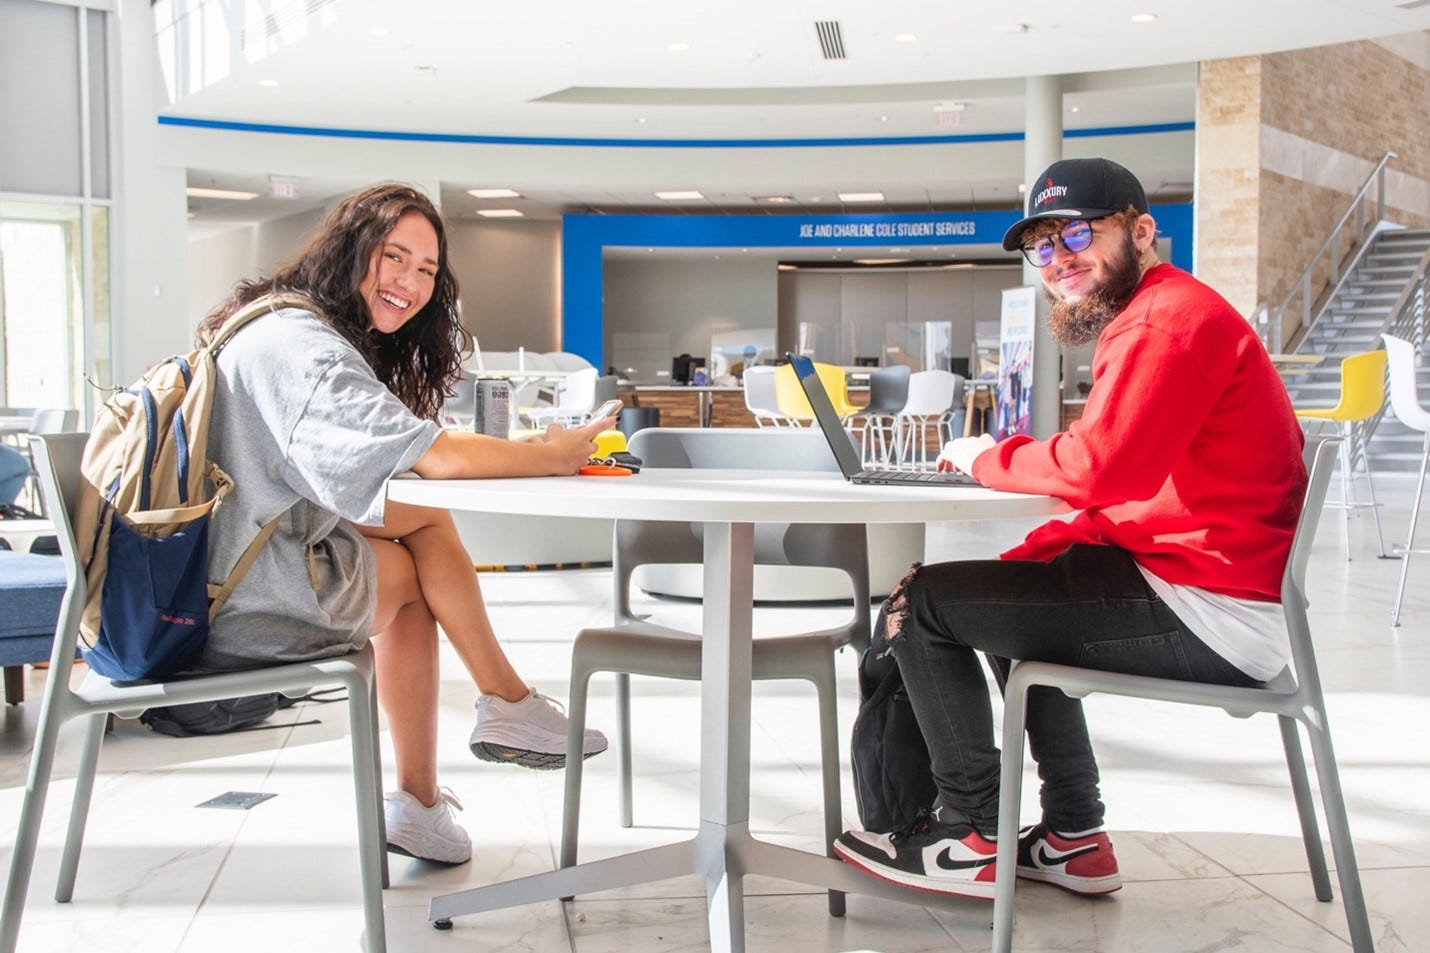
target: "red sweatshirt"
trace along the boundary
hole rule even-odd
[[[1092,365],[1093,385],[1081,420],[1045,441],[1014,435],[977,457],[973,476],[990,488],[1053,495],[1082,511],[1069,522],[1054,521],[1038,528],[1002,558],[1048,561],[1076,542],[1117,545],[1131,552],[1140,565],[1168,582],[1259,601],[1279,601],[1281,580],[1306,486],[1302,433],[1284,386],[1250,325],[1218,294],[1188,274],[1166,263],[1149,268],[1128,306],[1098,336]]]

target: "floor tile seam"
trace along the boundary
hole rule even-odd
[[[1350,944],[1330,927],[1320,923],[1288,902],[1281,899],[1248,878],[1264,875],[1254,874],[1236,877],[1248,887],[1288,912],[1301,921],[1313,927],[1320,932],[1340,942],[1349,950]],[[1304,874],[1306,881],[1305,885],[1308,895],[1314,896],[1309,872]],[[1339,890],[1339,882],[1334,889]]]

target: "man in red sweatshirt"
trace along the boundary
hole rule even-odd
[[[1306,484],[1302,434],[1284,386],[1250,325],[1212,289],[1156,257],[1156,230],[1141,183],[1123,166],[1099,158],[1057,161],[1028,190],[1028,215],[1008,230],[1003,243],[1041,270],[1055,340],[1073,346],[1095,340],[1092,387],[1082,419],[1048,440],[963,438],[946,445],[939,465],[966,471],[993,489],[1053,495],[1080,511],[1072,520],[1048,522],[998,559],[915,566],[892,592],[881,614],[870,656],[893,654],[929,750],[937,793],[931,811],[900,832],[846,831],[833,845],[841,858],[888,881],[937,892],[985,898],[993,896],[1000,759],[979,651],[1006,675],[1009,659],[1042,660],[1126,673],[1246,686],[1272,678],[1290,659],[1279,589]],[[1029,694],[1027,730],[1040,775],[1042,819],[1020,835],[1017,874],[1087,895],[1119,889],[1118,866],[1103,824],[1097,769],[1080,701],[1041,686]]]

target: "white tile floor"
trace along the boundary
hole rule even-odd
[[[53,784],[20,949],[205,953],[359,950],[361,919],[344,714],[340,706],[307,707],[274,720],[322,719],[319,725],[206,739],[168,739],[124,721],[106,744],[74,900],[59,906],[50,897],[72,784],[67,773]],[[1342,909],[1313,900],[1274,723],[1100,697],[1087,704],[1126,887],[1094,902],[1039,885],[1019,886],[1019,951],[1335,951],[1348,949]],[[1384,953],[1430,949],[1430,794],[1430,556],[1415,568],[1401,628],[1387,625],[1398,563],[1377,561],[1369,518],[1354,521],[1352,563],[1342,559],[1339,513],[1328,511],[1312,565],[1312,614],[1377,948]],[[474,694],[450,657],[441,709],[442,779],[466,804],[460,817],[477,843],[473,863],[446,871],[394,856],[387,905],[389,950],[411,953],[432,950],[681,951],[706,948],[704,886],[697,878],[459,918],[451,932],[435,932],[424,919],[431,895],[552,868],[559,838],[561,775],[478,763],[466,751]],[[609,753],[587,763],[582,859],[685,838],[697,820],[697,686],[638,678],[635,703],[636,827],[625,831],[616,822],[614,759]],[[974,903],[952,914],[851,895],[845,919],[830,919],[822,894],[772,879],[747,883],[748,948],[753,951],[987,950],[989,907]],[[820,850],[818,763],[812,689],[796,683],[757,683],[753,708],[752,828],[779,843]],[[565,697],[569,639],[576,628],[610,618],[607,570],[484,575],[492,613],[520,670],[542,691]],[[7,867],[37,708],[33,702],[6,710],[0,723],[0,863]],[[932,526],[929,558],[990,554],[1021,535],[1025,525]],[[760,610],[756,631],[791,631],[841,616],[838,608]],[[1405,476],[1380,479],[1388,533],[1403,534],[1412,482]],[[227,790],[268,791],[278,796],[246,812],[202,810],[193,805]],[[642,608],[676,624],[694,625],[696,606],[643,599]],[[845,737],[855,709],[854,656],[839,659]],[[610,677],[593,682],[592,724],[611,725]],[[856,822],[852,794],[846,782],[845,823]],[[39,699],[44,672],[29,678],[30,698]],[[67,754],[75,750],[77,732],[66,730]]]

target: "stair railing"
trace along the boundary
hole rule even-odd
[[[1375,339],[1378,345],[1380,335],[1388,333],[1409,341],[1414,345],[1417,353],[1422,351],[1427,338],[1430,303],[1430,247],[1415,267],[1415,275],[1407,284],[1397,301],[1391,308]],[[1388,408],[1383,404],[1380,410],[1368,420],[1361,431],[1366,442],[1370,440]],[[1389,394],[1389,369],[1387,368],[1385,386]]]
[[[1285,335],[1284,320],[1295,305],[1300,317],[1288,338],[1293,341],[1300,339],[1354,268],[1357,260],[1367,245],[1366,239],[1384,217],[1385,201],[1385,174],[1388,163],[1398,155],[1392,151],[1387,151],[1364,182],[1320,249],[1313,255],[1301,277],[1280,304],[1268,310],[1274,344],[1270,349],[1279,352]],[[1327,274],[1322,286],[1314,283],[1323,268]]]

